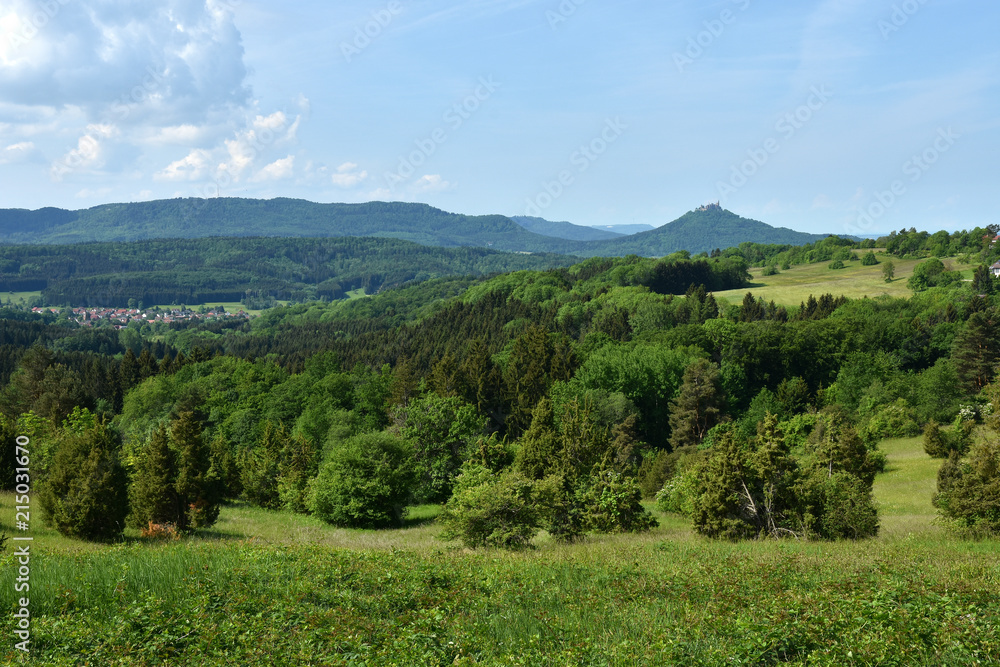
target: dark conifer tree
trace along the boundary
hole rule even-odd
[[[678,396],[671,402],[670,421],[671,430],[670,443],[673,449],[700,444],[709,430],[719,422],[722,416],[723,395],[720,372],[717,365],[705,359],[698,359],[688,365],[684,372],[682,383]]]
[[[170,445],[166,425],[160,424],[153,432],[139,460],[130,488],[131,509],[130,522],[134,527],[144,528],[151,524],[178,523],[178,509],[180,504],[175,486],[177,471],[176,455]]]

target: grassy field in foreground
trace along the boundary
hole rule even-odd
[[[723,298],[732,303],[739,304],[747,291],[768,301],[773,300],[779,305],[798,306],[812,295],[818,297],[823,294],[843,295],[849,298],[875,297],[883,295],[906,298],[913,294],[906,284],[915,266],[923,260],[901,260],[894,257],[895,277],[891,283],[886,283],[882,276],[883,265],[862,266],[860,261],[845,262],[845,268],[836,270],[828,269],[830,262],[822,262],[805,265],[798,265],[772,276],[763,276],[763,268],[751,269],[752,283],[750,287],[714,293],[717,298]],[[943,260],[948,270],[961,270],[967,280],[972,278],[972,268],[959,264],[955,258]],[[880,263],[889,259],[884,255],[879,255]]]
[[[218,525],[197,538],[153,546],[136,540],[112,547],[76,549],[39,532],[31,566],[32,664],[153,665],[776,665],[1000,665],[1000,543],[955,541],[934,525],[930,501],[937,464],[923,453],[919,437],[885,442],[890,469],[876,481],[876,495],[884,513],[881,537],[858,543],[753,542],[736,544],[698,539],[683,518],[661,515],[661,526],[647,535],[597,536],[566,546],[541,538],[535,550],[523,553],[466,550],[436,540],[435,507],[415,507],[405,528],[392,531],[351,531],[330,528],[310,518],[237,506],[227,507]],[[12,610],[14,562],[9,548],[1,567],[0,604]],[[10,639],[0,652],[10,664],[20,664]],[[14,618],[6,613],[0,628],[11,639]],[[3,496],[3,522],[8,523],[11,497]]]

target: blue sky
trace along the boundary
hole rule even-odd
[[[953,230],[1000,222],[996,157],[1000,143],[1000,3],[984,0],[629,1],[543,0],[268,2],[256,0],[166,0],[152,4],[115,0],[0,0],[0,207],[86,207],[109,202],[195,196],[298,197],[321,202],[418,201],[459,213],[529,214],[583,224],[665,223],[704,203],[719,200],[732,211],[779,226],[824,233],[876,233],[906,227]]]

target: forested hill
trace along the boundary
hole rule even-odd
[[[471,246],[490,247],[498,250],[540,252],[570,252],[577,249],[573,242],[541,236],[528,231],[505,216],[470,216],[448,213],[424,204],[375,202],[363,204],[322,204],[287,198],[264,200],[233,198],[181,199],[104,205],[78,211],[48,209],[32,212],[21,210],[0,210],[0,241],[19,243],[73,243],[95,241],[131,241],[164,238],[199,238],[212,236],[333,237],[352,236],[392,238],[441,247]]]
[[[483,248],[435,248],[393,239],[365,238],[217,238],[154,240],[125,243],[94,243],[67,245],[0,245],[0,292],[42,291],[43,302],[54,305],[125,307],[131,300],[152,304],[199,304],[212,301],[238,301],[249,295],[256,298],[304,300],[344,298],[348,290],[363,289],[370,295],[390,287],[447,276],[478,276],[530,269],[542,270],[571,265],[576,259],[560,255],[499,252]]]
[[[588,244],[586,255],[622,256],[630,254],[645,256],[664,256],[680,250],[696,253],[729,248],[745,242],[764,244],[782,244],[800,246],[821,240],[829,235],[804,233],[785,228],[776,228],[759,221],[748,219],[716,206],[711,206],[689,212],[672,222],[653,230],[604,242]]]
[[[587,257],[637,255],[658,258],[682,249],[694,253],[732,247],[744,242],[799,245],[822,239],[824,235],[807,234],[746,219],[715,206],[690,212],[663,227],[630,236],[601,240],[573,240],[538,234],[502,215],[470,216],[445,212],[424,204],[411,203],[321,204],[292,199],[259,200],[234,198],[179,199],[104,205],[77,211],[48,208],[35,211],[16,209],[0,210],[0,242],[57,244],[219,236],[339,237],[350,236],[394,238],[436,247],[476,246],[516,252],[549,252]]]

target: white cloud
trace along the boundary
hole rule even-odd
[[[249,180],[254,182],[283,179],[291,176],[294,163],[294,156],[276,159],[276,150],[295,142],[292,133],[299,118],[289,126],[288,117],[280,111],[267,116],[258,115],[246,120],[246,128],[238,131],[211,147],[191,149],[187,156],[173,162],[155,174],[154,179],[164,181],[181,181],[216,180],[220,186]],[[201,129],[182,126],[160,136],[180,135],[186,133],[199,137],[207,136]]]
[[[356,163],[346,162],[338,167],[336,173],[331,176],[334,185],[343,188],[353,188],[369,177],[367,170],[360,170]]]
[[[100,124],[87,125],[85,134],[79,138],[76,148],[70,150],[59,160],[53,163],[50,170],[50,174],[54,180],[59,181],[72,172],[82,172],[98,170],[105,166],[107,159],[107,141],[116,138],[119,134],[118,129],[112,125]]]
[[[413,184],[413,188],[416,192],[423,193],[436,193],[443,192],[454,189],[456,185],[444,180],[440,175],[424,175]]]
[[[389,188],[379,188],[367,194],[367,198],[372,201],[394,201],[399,199],[398,195],[395,195]]]
[[[86,109],[91,120],[112,118],[118,122],[150,115],[191,121],[202,120],[213,110],[242,106],[249,99],[241,38],[230,10],[215,0],[167,0],[157,3],[136,3],[117,0],[79,0],[44,3],[49,15],[42,26],[34,17],[44,15],[41,4],[27,0],[6,0],[0,3],[0,17],[7,39],[0,42],[0,99],[22,106],[60,108],[70,104]]]
[[[10,145],[0,151],[0,164],[17,164],[41,160],[41,155],[33,142],[29,141],[25,141]]]
[[[211,133],[210,128],[202,127],[191,124],[162,127],[144,141],[152,145],[164,145],[195,146],[200,144],[210,137]]]
[[[211,158],[210,152],[203,149],[195,149],[185,157],[170,164],[164,169],[154,175],[154,180],[169,181],[192,181],[201,179],[208,176]]]
[[[294,174],[294,167],[295,157],[291,155],[285,158],[280,159],[266,166],[256,173],[252,179],[255,182],[282,180],[292,177]]]
[[[258,132],[271,131],[276,131],[282,129],[287,123],[287,118],[283,112],[279,111],[265,117],[266,116],[257,115],[252,124],[254,130]]]
[[[80,199],[90,199],[103,198],[112,193],[112,188],[106,188],[92,189],[86,188],[77,192],[75,196]]]

